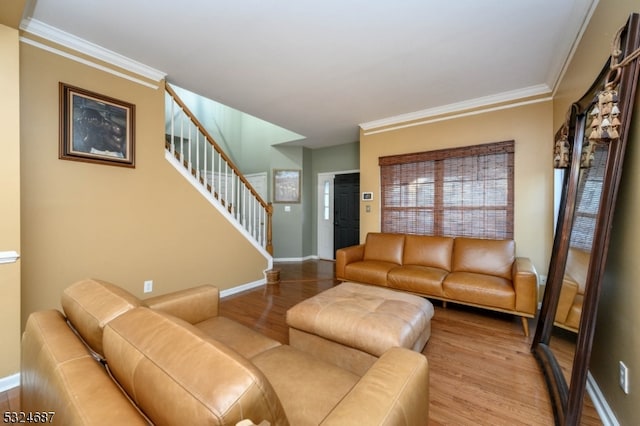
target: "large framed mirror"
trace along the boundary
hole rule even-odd
[[[584,96],[570,106],[566,122],[556,135],[553,165],[561,171],[562,186],[553,246],[542,304],[531,349],[539,364],[547,383],[557,425],[578,425],[580,421],[596,322],[597,308],[607,255],[614,210],[622,168],[640,68],[637,57],[640,44],[640,15],[632,14],[613,42],[616,48],[600,74]]]

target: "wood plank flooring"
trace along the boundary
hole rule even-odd
[[[447,425],[463,426],[468,425],[554,425],[553,414],[543,376],[530,350],[530,337],[523,336],[520,319],[510,315],[469,308],[449,303],[445,310],[438,301],[434,301],[435,313],[432,323],[432,335],[423,352],[427,356],[430,366],[430,426]],[[280,269],[281,282],[225,298],[221,303],[221,313],[284,343],[289,340],[285,317],[286,310],[297,303],[337,284],[334,273],[334,263],[326,261],[306,261],[299,263],[280,263],[273,266]],[[603,425],[587,395],[581,425]],[[531,336],[535,333],[535,321],[530,320]]]
[[[13,412],[20,411],[20,404],[19,387],[16,387],[4,392],[0,392],[0,413],[4,414],[6,412]]]
[[[553,426],[553,416],[544,379],[530,351],[530,339],[523,336],[520,320],[509,315],[464,307],[450,303],[445,310],[439,302],[434,301],[435,313],[432,323],[432,335],[423,352],[428,357],[430,368],[430,426],[449,425],[461,426],[472,425],[510,426],[514,425]],[[273,266],[280,270],[281,282],[230,296],[221,301],[221,313],[284,343],[288,342],[288,331],[285,321],[285,312],[293,305],[337,284],[335,279],[333,262],[312,260],[298,263],[279,263]],[[19,411],[19,389],[15,388],[5,392],[0,392],[0,411]],[[603,425],[587,395],[581,425]],[[535,322],[530,320],[531,335],[534,335]]]

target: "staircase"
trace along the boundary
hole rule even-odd
[[[213,138],[177,95],[170,85],[166,83],[166,127],[165,158],[204,196],[268,259],[271,265],[273,252],[272,237],[272,215],[273,209],[271,203],[266,203],[224,152],[220,148]]]

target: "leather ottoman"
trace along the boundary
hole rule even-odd
[[[334,364],[350,370],[359,375],[363,375],[378,358],[391,347],[398,346],[421,352],[430,337],[431,331],[430,321],[434,313],[433,305],[427,300],[418,296],[385,288],[351,282],[345,282],[302,302],[289,309],[286,314],[286,320],[289,327],[289,344]]]

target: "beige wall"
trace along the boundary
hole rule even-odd
[[[2,96],[0,102],[0,126],[2,133],[0,140],[0,219],[0,251],[21,251],[20,236],[20,157],[19,60],[19,51],[18,30],[0,24],[0,56],[1,60],[0,73],[0,92]],[[0,343],[0,378],[15,374],[19,371],[20,363],[20,261],[14,263],[0,264]]]
[[[407,127],[369,135],[361,131],[360,152],[361,191],[373,191],[374,195],[371,212],[367,213],[362,202],[360,215],[361,239],[365,237],[367,232],[380,231],[380,182],[378,157],[395,154],[417,152],[511,140],[515,140],[515,197],[514,204],[515,222],[514,236],[518,255],[530,257],[540,274],[546,275],[552,242],[552,205],[553,199],[551,154],[553,137],[552,126],[552,104],[550,100],[540,102],[425,124]]]
[[[144,280],[154,280],[154,295],[206,283],[225,289],[264,279],[263,271],[268,265],[266,259],[229,224],[164,158],[164,88],[152,89],[22,42],[20,59],[22,193],[22,320],[35,310],[57,307],[61,291],[74,281],[87,277],[94,277],[117,283],[141,298]],[[58,160],[58,85],[59,81],[136,104],[136,165],[133,169],[62,160]]]
[[[640,96],[636,96],[633,122],[628,143],[610,242],[609,253],[598,312],[596,332],[590,367],[593,376],[619,423],[625,425],[640,424],[640,340],[638,331],[640,327],[640,310],[637,305],[640,300],[640,264],[636,259],[636,254],[640,252],[640,227],[637,219],[640,215],[640,194],[638,190],[640,168]],[[610,54],[610,45],[617,30],[624,25],[630,13],[640,11],[640,6],[636,0],[608,0],[599,3],[566,73],[560,85],[554,104],[555,127],[559,127],[570,102],[581,97],[595,79]],[[623,361],[630,369],[630,393],[626,396],[618,385],[618,361]]]

